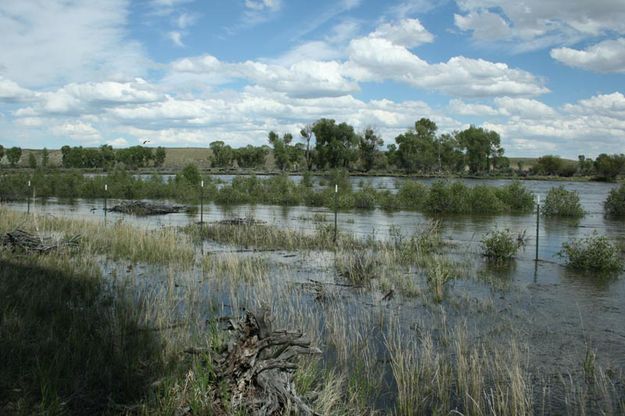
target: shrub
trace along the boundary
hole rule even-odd
[[[427,200],[429,191],[427,186],[419,182],[407,180],[400,185],[397,195],[398,202],[401,209],[408,210],[418,210],[422,208]]]
[[[606,236],[600,236],[595,233],[591,236],[570,241],[563,244],[562,249],[558,254],[566,259],[567,265],[575,269],[584,270],[606,272],[619,272],[623,270],[624,264],[623,257],[617,246],[612,243]]]
[[[545,200],[542,210],[543,215],[548,216],[572,217],[577,218],[582,217],[586,214],[581,206],[578,193],[575,191],[568,191],[562,186],[550,189]]]
[[[442,181],[436,181],[431,185],[429,194],[424,207],[425,211],[433,213],[468,213],[470,209],[468,194],[469,190],[465,185],[459,182],[450,183]]]
[[[506,207],[498,197],[495,188],[483,185],[478,185],[471,189],[469,197],[471,209],[472,213],[487,214],[501,213]]]
[[[497,189],[498,198],[507,206],[510,211],[515,212],[531,212],[534,208],[535,204],[534,200],[536,196],[518,181],[515,181],[510,184]]]
[[[618,188],[612,189],[604,203],[604,211],[606,216],[616,218],[625,218],[625,184],[623,184]]]
[[[371,210],[375,208],[376,204],[375,195],[375,191],[372,192],[372,190],[365,187],[363,190],[359,191],[354,194],[354,207],[360,209],[364,209]]]
[[[510,259],[516,255],[521,244],[516,236],[509,230],[496,230],[486,234],[481,241],[483,251],[483,255],[490,259],[501,261]]]

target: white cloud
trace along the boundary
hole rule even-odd
[[[149,63],[138,43],[127,38],[126,28],[129,0],[112,0],[101,2],[54,0],[37,0],[33,1],[0,1],[0,25],[2,32],[0,39],[0,63],[4,76],[24,86],[48,86],[52,83],[76,82],[109,78],[126,78],[140,75]]]
[[[549,106],[537,100],[525,98],[497,97],[493,100],[498,107],[500,113],[510,116],[518,116],[527,119],[543,119],[556,116],[556,111]]]
[[[167,35],[170,40],[171,40],[173,44],[179,47],[183,47],[185,46],[182,40],[182,33],[178,31],[169,31]]]
[[[158,100],[160,95],[153,86],[142,79],[139,78],[131,82],[121,82],[107,81],[103,82],[75,83],[68,84],[54,92],[45,92],[37,94],[36,104],[32,107],[23,108],[16,111],[15,116],[29,116],[59,114],[87,114],[93,112],[98,112],[105,107],[120,104],[151,102]]]
[[[0,76],[0,102],[19,102],[28,100],[34,97],[35,93],[27,89],[21,87],[16,83],[12,80],[6,79]]]
[[[462,30],[472,32],[475,41],[490,43],[503,43],[517,51],[539,49],[565,43],[573,43],[586,38],[590,38],[609,33],[625,33],[625,5],[622,0],[573,1],[567,0],[523,0],[455,0],[461,12],[455,16],[456,26]]]
[[[430,43],[434,40],[434,36],[426,30],[418,19],[404,19],[395,24],[385,23],[379,26],[370,36],[376,38],[381,38],[386,39],[397,45],[403,46],[407,48],[413,48],[425,43]]]
[[[128,145],[128,141],[124,138],[120,137],[115,139],[107,141],[107,144],[114,147],[127,147]]]
[[[625,37],[619,39],[602,41],[585,49],[579,50],[566,47],[551,49],[551,57],[569,66],[602,73],[615,72],[625,72]]]
[[[67,122],[53,127],[51,131],[54,135],[61,136],[68,136],[75,140],[88,144],[93,144],[98,143],[101,138],[99,131],[90,124],[80,121],[76,121],[74,122]]]
[[[479,59],[473,59],[460,56],[450,58],[446,63],[429,64],[402,46],[394,44],[386,39],[368,37],[353,40],[350,45],[349,60],[346,65],[350,76],[359,81],[382,81],[386,79],[401,81],[416,87],[441,91],[454,96],[466,96],[471,97],[505,95],[526,96],[542,94],[549,91],[536,77],[525,71],[511,68],[503,63],[495,63]]]
[[[245,7],[252,10],[258,11],[267,10],[276,11],[280,9],[282,5],[282,0],[245,0]]]
[[[454,114],[466,116],[498,116],[502,115],[500,111],[490,106],[485,104],[475,103],[467,103],[459,99],[454,99],[449,102],[448,107],[450,112]]]

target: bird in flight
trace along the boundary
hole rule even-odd
[[[150,142],[150,139],[146,139],[143,141],[143,145],[144,145]]]

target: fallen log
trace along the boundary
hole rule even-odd
[[[318,415],[297,394],[292,376],[297,367],[296,357],[303,354],[320,354],[320,350],[311,346],[311,341],[305,338],[301,332],[272,330],[270,321],[267,313],[248,313],[240,319],[231,321],[233,336],[224,352],[213,356],[214,366],[218,385],[227,385],[231,403],[220,405],[236,412],[261,416],[295,414],[309,416]],[[203,354],[205,349],[189,348],[184,351],[191,354]]]
[[[39,236],[32,234],[20,229],[5,233],[0,242],[2,246],[10,247],[14,250],[18,249],[29,252],[44,253],[48,253],[62,248],[77,247],[81,239],[81,235],[77,235],[63,239],[57,239],[47,236]]]
[[[173,205],[143,201],[125,201],[109,209],[109,212],[114,212],[144,216],[153,215],[163,215],[173,213],[185,212],[189,210],[189,207],[180,205]]]

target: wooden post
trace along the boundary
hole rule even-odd
[[[200,225],[204,224],[203,223],[203,194],[204,184],[204,180],[201,180],[200,199]]]

